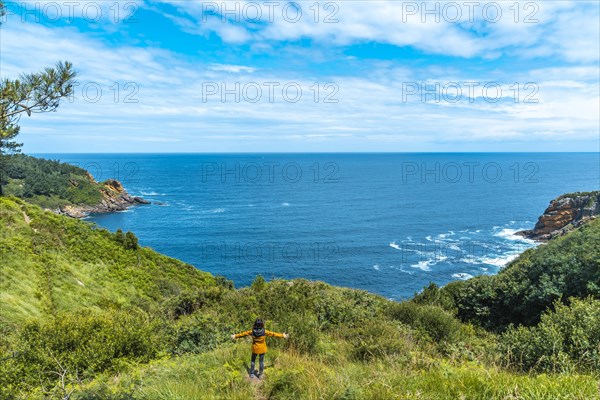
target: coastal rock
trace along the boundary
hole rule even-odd
[[[134,205],[143,204],[150,204],[150,202],[140,197],[131,196],[118,180],[110,179],[105,182],[100,190],[102,195],[102,199],[96,206],[85,206],[69,205],[61,207],[59,210],[55,210],[56,213],[68,216],[74,218],[83,218],[93,213],[106,213],[110,212],[123,211]],[[93,180],[90,175],[89,178]]]
[[[566,194],[552,200],[549,206],[539,218],[536,224],[532,230],[525,230],[516,233],[527,238],[539,241],[547,241],[557,236],[562,236],[573,229],[582,225],[600,215],[600,191],[592,192],[581,192]]]

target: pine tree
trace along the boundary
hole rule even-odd
[[[138,239],[132,232],[128,231],[125,235],[124,246],[127,249],[135,250],[138,249]]]
[[[34,113],[52,112],[57,109],[62,99],[71,95],[74,87],[76,74],[70,62],[58,62],[55,68],[46,68],[43,72],[21,75],[20,79],[11,80],[7,78],[0,81],[0,196],[3,192],[2,187],[6,180],[6,171],[9,154],[19,153],[22,144],[13,140],[20,132],[19,120],[24,113],[30,116]],[[0,26],[6,12],[4,2],[0,0]]]
[[[124,245],[125,241],[125,238],[122,229],[118,228],[115,234],[115,239],[120,245]]]

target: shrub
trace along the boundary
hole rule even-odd
[[[549,311],[542,316],[541,321],[537,326],[512,328],[502,335],[500,349],[509,364],[517,369],[526,371],[530,370],[559,372],[586,371],[600,371],[600,301],[589,298],[584,300],[572,299],[569,305],[564,305],[559,302],[555,303],[555,311]]]
[[[438,306],[447,311],[455,312],[456,308],[450,287],[449,286],[442,288],[432,282],[429,286],[425,287],[421,293],[415,295],[413,299],[414,302],[420,304]],[[464,281],[457,281],[459,285]]]
[[[384,320],[366,320],[357,327],[345,330],[343,334],[346,340],[352,344],[352,349],[350,353],[351,358],[360,361],[367,361],[388,356],[402,356],[408,358],[413,345],[408,335],[392,323]]]
[[[65,371],[75,380],[88,377],[100,372],[119,370],[122,365],[131,361],[146,362],[156,357],[162,347],[159,325],[141,312],[108,311],[101,314],[80,313],[70,314],[63,314],[46,321],[35,320],[24,325],[16,337],[15,350],[17,356],[15,368],[28,370],[28,376],[35,382],[19,382],[19,384],[40,384],[36,381],[38,376],[46,377],[51,384],[59,378],[53,371]],[[22,375],[21,380],[27,380]]]
[[[202,314],[198,312],[191,316],[180,319],[169,335],[171,341],[170,350],[171,353],[179,355],[187,353],[200,353],[212,350],[222,343],[230,341],[229,333],[233,331],[233,324],[225,319],[224,320],[212,314]]]
[[[296,369],[288,369],[284,370],[279,370],[275,371],[269,375],[269,390],[267,396],[270,399],[287,399],[294,400],[307,397],[307,387],[305,383],[304,371]]]
[[[223,293],[223,288],[216,286],[214,287],[207,287],[193,291],[187,290],[167,300],[163,306],[166,316],[171,319],[177,319],[182,316],[186,315],[190,315],[199,310],[208,304],[215,304],[221,300]]]
[[[128,231],[125,235],[124,244],[124,248],[132,250],[134,250],[138,249],[138,239],[132,232]]]
[[[265,279],[261,275],[257,275],[253,281],[251,285],[251,288],[256,291],[262,291],[265,287],[266,283]]]
[[[319,351],[319,335],[320,337],[319,327],[316,318],[312,315],[304,315],[299,317],[291,316],[287,319],[288,329],[290,335],[289,339],[286,343],[286,347],[295,349],[301,353],[314,354]]]
[[[228,290],[232,290],[236,287],[234,287],[234,283],[233,281],[228,279],[224,276],[220,275],[216,275],[215,278],[215,282],[217,285],[222,287]]]
[[[459,335],[461,323],[448,312],[436,306],[415,304],[414,302],[392,303],[388,308],[387,313],[390,317],[414,328],[425,334],[434,341],[439,342],[452,342],[457,340]]]
[[[115,240],[118,244],[123,245],[124,245],[125,242],[125,238],[122,229],[118,228],[115,234]]]

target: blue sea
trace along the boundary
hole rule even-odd
[[[518,230],[531,228],[552,199],[565,192],[596,190],[600,188],[600,159],[598,153],[398,153],[394,154],[43,154],[37,155],[85,167],[98,180],[119,179],[130,193],[150,200],[154,204],[135,207],[123,212],[91,216],[87,219],[114,232],[118,228],[133,231],[139,238],[141,244],[215,274],[225,275],[239,287],[249,285],[257,273],[267,278],[303,278],[323,281],[335,285],[364,289],[394,299],[408,298],[431,282],[442,285],[454,280],[485,274],[494,274],[519,253],[537,244],[513,234]]]

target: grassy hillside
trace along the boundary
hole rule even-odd
[[[545,315],[539,324],[498,334],[457,318],[458,308],[444,292],[429,290],[427,300],[397,303],[369,293],[303,280],[266,282],[258,276],[251,287],[235,290],[230,283],[148,249],[128,246],[116,235],[85,222],[51,214],[15,198],[0,198],[0,224],[1,273],[0,398],[143,399],[450,399],[463,398],[598,399],[598,356],[600,332],[600,301],[590,298],[572,301]],[[259,316],[265,319],[269,330],[290,332],[290,340],[270,340],[265,380],[258,385],[245,379],[250,349],[248,341],[231,342],[229,334],[246,329]],[[600,226],[595,224],[582,231],[582,243],[598,233]],[[560,342],[560,353],[549,353],[545,350]],[[534,260],[536,250],[527,254],[528,260]],[[522,358],[514,358],[520,344]],[[589,255],[596,261],[598,248]]]
[[[21,154],[3,155],[5,159],[2,164],[6,169],[0,172],[0,180],[7,185],[3,187],[5,195],[10,195],[25,199],[30,202],[41,206],[45,208],[54,209],[67,205],[88,205],[92,206],[97,204],[102,200],[101,190],[103,185],[94,181],[85,169],[56,161],[33,157]]]
[[[2,252],[2,280],[0,284],[0,296],[2,308],[1,320],[6,323],[18,323],[31,318],[47,317],[64,311],[117,309],[125,307],[131,307],[149,310],[156,308],[164,299],[192,288],[198,289],[209,284],[214,285],[214,278],[209,274],[200,272],[194,267],[144,248],[132,251],[121,244],[116,236],[91,224],[46,212],[19,199],[0,198],[0,217],[3,226],[0,232],[0,248]]]

